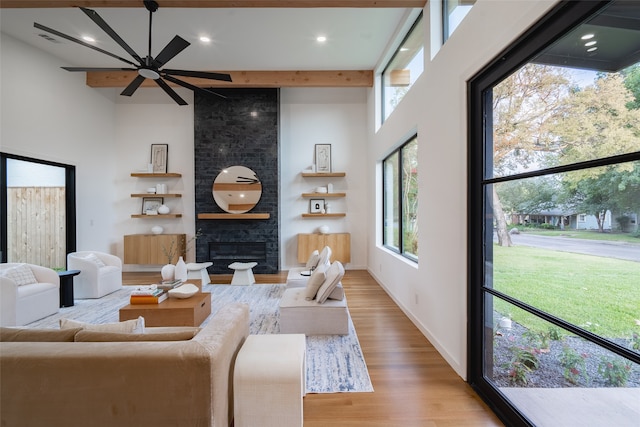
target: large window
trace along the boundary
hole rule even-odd
[[[424,68],[424,31],[422,13],[420,15],[384,70],[382,74],[382,121],[389,117],[404,96],[422,73]]]
[[[75,167],[68,165],[8,154],[0,153],[0,245],[2,262],[14,262],[30,263],[57,269],[65,269],[67,253],[75,251],[76,246],[75,183]]]
[[[640,26],[640,2],[565,2],[495,63],[470,81],[470,135],[469,290],[470,294],[469,381],[509,425],[635,425],[638,419],[637,391],[640,386],[640,330],[638,323],[640,260],[640,94]],[[531,405],[532,401],[544,401],[546,405]]]
[[[391,154],[383,162],[383,210],[384,214],[383,237],[383,244],[388,248],[403,255],[412,260],[418,262],[418,227],[417,223],[418,209],[418,187],[417,136],[413,138]]]

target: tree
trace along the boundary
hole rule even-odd
[[[558,152],[557,138],[552,132],[552,124],[567,116],[566,99],[569,94],[570,82],[568,71],[562,68],[530,63],[526,65],[493,88],[493,175],[500,175],[528,168],[530,165],[545,162],[548,154]],[[497,226],[498,244],[502,246],[511,246],[511,240],[509,236],[500,198],[494,187],[492,200]]]
[[[629,101],[625,106],[629,109],[640,109],[640,64],[635,64],[620,72],[624,78],[624,82],[625,86],[633,95],[633,100]]]

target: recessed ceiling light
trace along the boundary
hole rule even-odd
[[[208,43],[212,40],[208,37],[206,36],[202,36],[198,39],[202,42],[204,43]]]
[[[585,43],[586,48],[587,47],[592,46],[598,43],[596,42],[598,41],[592,41]]]
[[[594,47],[596,46],[592,47],[588,49],[587,48],[587,52],[592,52],[597,50],[598,48],[599,47]]]
[[[588,34],[586,34],[581,37],[582,40],[586,40],[590,39],[594,37],[594,34],[590,33]]]
[[[87,42],[95,42],[95,39],[89,36],[82,36],[82,39]]]
[[[319,36],[316,38],[317,42],[323,43],[321,42],[326,42],[327,38],[326,36]]]

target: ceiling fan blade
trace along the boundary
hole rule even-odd
[[[122,71],[136,71],[136,68],[112,68],[92,67],[60,67],[68,71],[75,72],[101,72]]]
[[[139,66],[133,62],[112,53],[92,45],[83,41],[67,35],[56,30],[47,27],[37,23],[34,23],[34,27],[44,31],[48,32],[57,36],[79,44],[102,53],[112,57],[129,64],[135,67]]]
[[[133,94],[142,83],[145,79],[145,77],[138,75],[121,93],[120,95],[127,96],[132,96]]]
[[[182,98],[165,82],[161,79],[156,79],[155,81],[176,103],[180,105],[188,105],[186,101]]]
[[[155,67],[159,68],[169,61],[179,53],[191,44],[179,36],[176,35],[154,59],[152,65]]]
[[[227,97],[207,89],[196,86],[184,81],[180,80],[169,75],[163,75],[163,78],[174,83],[186,88],[190,89],[194,91],[210,95],[215,95],[220,97],[226,99]]]
[[[188,77],[192,77],[201,78],[231,82],[232,80],[229,74],[218,73],[198,71],[181,70],[169,69],[163,69],[162,71],[167,74]]]
[[[91,9],[80,7],[81,10],[95,23],[117,43],[135,59],[141,64],[143,64],[143,61],[137,53],[115,32],[102,18],[97,12]]]

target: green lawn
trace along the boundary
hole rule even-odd
[[[628,261],[526,247],[501,247],[494,244],[494,288],[520,300],[603,336],[611,338],[626,338],[633,332],[640,332],[640,327],[637,323],[640,318],[640,263]],[[529,328],[546,332],[549,324],[501,300],[494,298],[494,309],[504,315],[511,315],[513,320]]]
[[[522,228],[519,230],[523,233],[542,236],[563,237],[578,239],[584,239],[604,241],[617,241],[640,245],[640,239],[637,235],[628,233],[610,232],[601,233],[597,231],[589,230],[547,230],[535,228]]]

